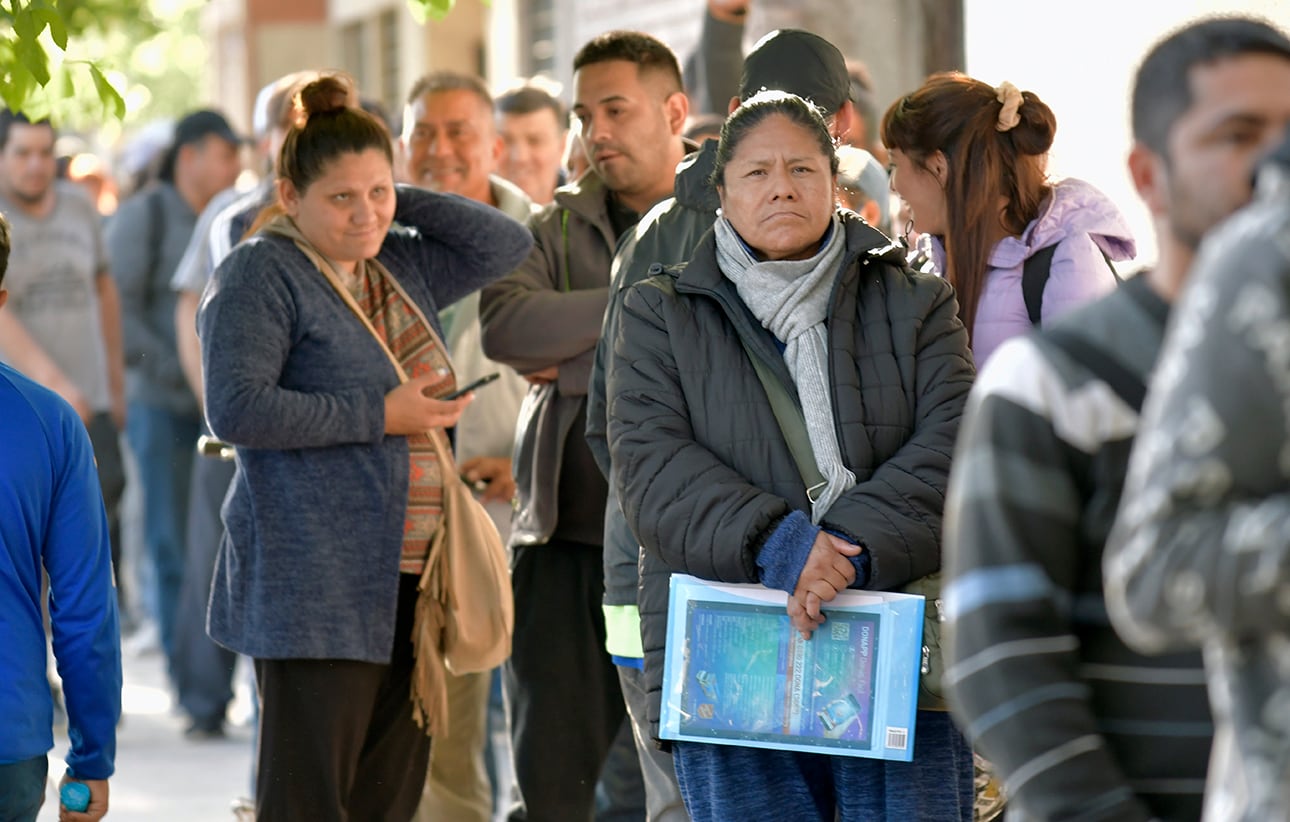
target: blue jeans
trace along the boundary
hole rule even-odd
[[[45,798],[45,788],[48,770],[47,756],[40,756],[29,760],[10,764],[0,764],[0,822],[34,822]]]
[[[899,820],[903,822],[970,822],[973,818],[973,761],[970,747],[952,723],[949,712],[918,711],[913,762],[903,762],[690,742],[674,742],[673,754],[680,790],[694,822],[773,818],[783,822],[868,822],[872,820]]]
[[[208,457],[199,457],[193,465],[186,542],[187,557],[174,625],[174,650],[172,658],[172,673],[180,704],[195,726],[209,730],[223,727],[227,707],[234,697],[233,678],[237,655],[210,639],[205,628],[213,574],[219,546],[224,532],[220,516],[221,504],[227,493],[235,471],[235,463]]]
[[[183,579],[185,559],[185,540],[190,482],[197,438],[202,431],[199,417],[176,414],[165,409],[134,403],[128,409],[127,438],[136,459],[142,491],[145,554],[154,567],[154,588],[150,598],[166,657],[173,666],[175,617]]]

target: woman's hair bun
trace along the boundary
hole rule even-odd
[[[296,124],[302,127],[309,118],[319,114],[343,110],[352,106],[355,96],[353,81],[345,74],[326,74],[307,84],[298,92],[295,104],[295,116]]]
[[[1050,150],[1054,140],[1057,125],[1055,116],[1050,107],[1031,91],[1023,91],[1022,96],[1023,101],[1018,110],[1021,122],[1010,132],[1018,151],[1024,155],[1042,155]]]

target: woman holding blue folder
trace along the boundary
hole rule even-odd
[[[845,588],[900,589],[939,570],[942,503],[953,443],[974,370],[952,290],[943,280],[910,272],[888,238],[836,204],[837,158],[824,121],[814,106],[792,95],[763,91],[736,109],[723,129],[713,180],[721,197],[722,212],[688,264],[639,284],[628,295],[609,373],[609,435],[616,486],[629,523],[642,543],[640,605],[652,720],[658,719],[669,578],[673,571],[722,582],[757,583],[787,592],[793,626],[808,635],[824,621],[819,609]],[[944,711],[918,711],[912,763],[691,742],[674,743],[674,762],[688,810],[696,821],[776,817],[788,820],[971,820],[973,803],[971,751]],[[809,453],[814,465],[803,465],[794,454]]]

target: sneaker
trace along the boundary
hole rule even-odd
[[[139,626],[122,644],[122,651],[131,657],[138,658],[159,654],[161,651],[160,634],[155,622],[149,621]]]
[[[979,755],[974,753],[974,785],[975,789],[974,818],[975,822],[991,822],[1000,818],[1006,807],[1006,801],[1001,785],[989,762]]]
[[[222,722],[211,723],[207,722],[194,721],[186,729],[183,734],[185,739],[194,742],[221,740],[226,738],[226,732]]]
[[[255,822],[255,805],[253,800],[247,797],[237,797],[231,804],[231,811],[236,822]]]

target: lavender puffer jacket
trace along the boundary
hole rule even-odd
[[[1038,217],[1030,223],[1020,237],[1006,237],[995,246],[989,259],[990,269],[977,309],[972,337],[974,359],[979,370],[1001,343],[1032,329],[1021,288],[1023,262],[1038,250],[1056,243],[1050,276],[1043,294],[1041,322],[1046,322],[1113,289],[1116,281],[1102,255],[1103,250],[1113,261],[1131,260],[1136,254],[1136,246],[1122,212],[1100,190],[1081,180],[1068,178],[1057,183]],[[944,247],[934,238],[930,247],[937,271],[945,272]]]

